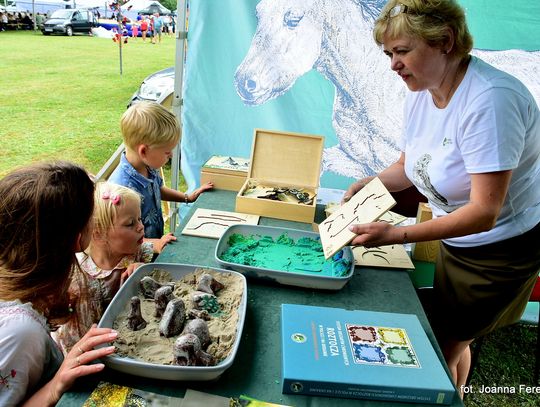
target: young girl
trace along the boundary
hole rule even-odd
[[[141,221],[140,197],[138,193],[126,187],[106,182],[100,182],[96,186],[94,197],[93,233],[87,252],[77,254],[82,273],[78,271],[69,291],[78,298],[74,306],[75,311],[69,321],[61,327],[53,336],[67,354],[74,345],[93,323],[97,323],[125,279],[142,263],[151,262],[153,255],[153,244],[147,241],[143,243],[144,227]]]
[[[56,404],[62,394],[72,385],[76,378],[103,370],[104,364],[88,364],[96,359],[113,353],[115,348],[111,346],[94,349],[95,346],[114,341],[118,335],[113,329],[92,327],[64,359],[50,335],[51,327],[63,321],[69,313],[69,299],[67,294],[72,268],[76,263],[75,253],[86,248],[90,240],[92,226],[89,222],[93,209],[93,184],[88,175],[81,167],[68,163],[56,163],[35,165],[12,172],[0,180],[0,282],[0,406],[26,405],[49,406]]]
[[[137,23],[132,23],[132,36],[134,40],[138,37],[139,25],[138,27]]]

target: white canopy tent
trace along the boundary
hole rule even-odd
[[[93,9],[98,9],[101,16],[105,17],[106,15],[111,13],[109,6],[110,0],[74,0],[76,8]]]
[[[108,9],[109,1],[107,0],[33,0],[17,0],[16,5],[18,11],[30,11],[34,10],[35,13],[50,13],[58,9],[72,8],[87,9],[98,9],[101,15],[106,16],[107,11],[111,11]]]
[[[128,11],[137,13],[138,11],[146,9],[151,6],[161,9],[160,14],[166,14],[171,12],[157,1],[153,0],[130,0],[121,6],[122,12]]]
[[[26,12],[27,11],[38,13],[48,13],[54,11],[58,9],[63,9],[67,6],[74,9],[74,4],[73,0],[66,0],[68,1],[60,0],[17,0],[16,5],[17,10]]]

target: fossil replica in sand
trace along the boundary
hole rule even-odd
[[[174,298],[173,289],[171,286],[163,286],[155,291],[154,300],[156,306],[154,316],[158,318],[162,316],[166,308],[168,303]]]
[[[147,322],[143,318],[141,312],[140,299],[135,296],[130,299],[130,312],[127,318],[127,323],[130,329],[135,331],[146,328]]]
[[[118,315],[112,327],[120,332],[118,339],[115,343],[118,349],[117,354],[143,360],[150,363],[173,364],[184,366],[214,366],[226,357],[234,345],[239,317],[238,309],[242,296],[243,282],[239,276],[227,273],[219,273],[210,269],[198,269],[193,273],[184,276],[181,280],[172,282],[169,273],[155,270],[152,275],[143,277],[139,283],[140,295],[131,299],[129,316],[125,312]]]
[[[146,276],[141,279],[140,284],[140,288],[144,298],[148,298],[153,299],[157,290],[163,286],[169,286],[174,290],[174,283],[170,282],[163,284],[160,283],[151,277],[150,276]]]
[[[204,320],[197,318],[187,322],[181,335],[176,340],[173,349],[173,363],[182,366],[191,366],[195,365],[202,366],[213,366],[216,362],[214,357],[204,351],[210,342],[210,335],[207,324]]]
[[[178,298],[175,298],[168,302],[168,303],[161,319],[159,326],[159,331],[160,335],[167,337],[176,336],[181,332],[184,325],[186,314],[185,309],[185,305],[182,299]]]

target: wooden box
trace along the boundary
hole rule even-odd
[[[236,211],[246,213],[287,220],[309,223],[313,222],[316,208],[316,196],[319,183],[324,137],[297,133],[255,129],[254,134],[248,177],[238,194],[236,200]],[[311,204],[292,203],[244,196],[245,190],[255,184],[283,188],[292,188],[302,190],[314,196]]]
[[[436,262],[439,250],[439,240],[435,240],[436,241],[417,242],[412,245],[412,257],[413,259],[432,263]],[[420,201],[418,208],[416,223],[420,223],[432,219],[432,211],[430,206],[426,203]]]
[[[249,166],[249,160],[246,158],[233,157],[227,156],[213,156],[202,166],[201,170],[200,183],[201,185],[207,182],[214,182],[214,188],[233,191],[239,191],[245,182],[247,178]]]

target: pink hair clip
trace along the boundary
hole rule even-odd
[[[120,202],[120,196],[115,194],[111,194],[107,191],[102,194],[102,199],[111,201],[113,205],[118,205]]]

